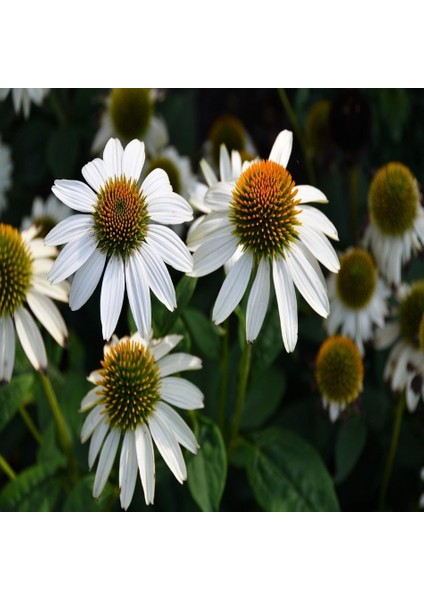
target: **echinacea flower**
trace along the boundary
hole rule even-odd
[[[185,198],[188,197],[189,193],[196,180],[191,168],[190,159],[186,156],[181,156],[174,146],[167,146],[158,151],[147,160],[142,174],[146,176],[152,171],[157,168],[163,169],[168,175],[173,191],[179,194]]]
[[[7,204],[6,191],[10,188],[11,182],[12,164],[10,148],[2,142],[0,137],[0,213],[7,208]]]
[[[30,114],[31,102],[39,106],[41,105],[45,97],[49,93],[49,88],[0,88],[0,100],[4,100],[11,90],[12,99],[16,115],[22,110],[25,118],[28,118]]]
[[[292,150],[292,132],[284,131],[277,136],[268,160],[258,160],[246,165],[236,182],[219,182],[208,193],[207,198],[211,211],[195,230],[198,246],[193,256],[194,266],[191,276],[199,277],[211,273],[229,261],[231,266],[214,305],[212,317],[216,324],[223,322],[237,306],[245,293],[252,274],[254,278],[247,304],[246,327],[246,338],[250,342],[255,340],[262,326],[269,302],[272,276],[279,312],[283,343],[288,352],[293,351],[297,343],[298,331],[297,304],[295,286],[314,310],[324,317],[328,316],[329,306],[325,282],[318,261],[335,273],[340,267],[338,258],[326,236],[338,239],[336,229],[326,216],[314,207],[309,206],[310,202],[327,202],[325,195],[317,188],[307,185],[296,186],[286,167]]]
[[[98,455],[99,459],[94,483],[93,494],[96,499],[101,494],[111,471],[121,441],[119,465],[119,480],[121,507],[127,510],[133,498],[137,477],[139,471],[146,504],[153,504],[155,489],[155,464],[153,442],[177,480],[181,483],[187,478],[186,466],[180,445],[195,454],[199,447],[194,435],[183,419],[171,406],[191,410],[203,407],[203,394],[195,385],[183,378],[175,376],[178,372],[202,368],[200,359],[185,353],[170,353],[183,337],[179,335],[170,335],[158,340],[144,339],[137,333],[132,336],[119,339],[114,335],[111,342],[105,345],[104,356],[100,369],[90,374],[88,380],[96,386],[82,399],[81,411],[90,411],[82,427],[81,439],[84,443],[91,437],[88,461],[91,470]]]
[[[67,340],[67,327],[52,299],[66,302],[68,298],[68,285],[66,281],[55,287],[48,284],[47,274],[53,263],[52,259],[57,253],[56,248],[46,248],[40,238],[36,238],[37,231],[34,227],[22,232],[7,224],[0,223],[0,383],[9,382],[13,372],[15,357],[15,334],[17,334],[23,349],[29,360],[36,370],[43,371],[47,368],[47,356],[42,336],[31,313],[31,311],[52,336],[59,345],[64,346]]]
[[[49,275],[50,283],[57,283],[74,274],[70,292],[69,305],[72,310],[78,310],[91,296],[104,272],[101,292],[100,309],[103,337],[108,340],[115,329],[121,311],[126,288],[131,309],[138,330],[143,335],[149,335],[151,327],[151,312],[150,289],[171,312],[176,306],[175,289],[165,263],[185,273],[193,268],[191,255],[182,241],[166,224],[178,224],[192,219],[192,210],[187,202],[172,190],[167,174],[161,169],[153,170],[143,182],[139,181],[145,158],[144,144],[136,139],[130,142],[124,150],[119,140],[111,139],[106,146],[102,159],[97,158],[83,166],[82,173],[89,185],[79,181],[56,180],[52,189],[55,195],[68,206],[84,214],[70,216],[52,229],[45,239],[45,243],[52,245],[65,244]]]

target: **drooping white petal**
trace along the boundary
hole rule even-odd
[[[195,409],[203,407],[204,396],[200,389],[192,383],[184,379],[177,377],[166,377],[160,381],[160,396],[166,401],[179,408],[188,409]]]
[[[219,167],[220,173],[220,177],[221,181],[225,181],[231,179],[231,163],[229,154],[225,144],[221,144],[220,148]]]
[[[183,338],[183,336],[178,334],[171,334],[159,340],[155,341],[149,346],[149,350],[157,362],[163,357],[167,355]]]
[[[94,407],[87,416],[82,426],[80,437],[82,443],[84,443],[88,440],[104,417],[104,405],[99,404]]]
[[[172,312],[176,306],[176,298],[175,291],[172,280],[164,263],[154,250],[145,243],[143,243],[139,250],[139,255],[141,258],[146,271],[150,287],[159,300]]]
[[[222,323],[233,311],[239,303],[245,292],[251,275],[253,264],[253,258],[251,252],[245,252],[238,261],[234,264],[226,277],[218,295],[213,310],[212,319],[217,324]]]
[[[246,319],[246,338],[248,342],[254,341],[258,335],[262,326],[268,307],[270,292],[270,267],[268,259],[261,259],[258,268],[256,276],[250,292],[247,306]]]
[[[105,168],[103,160],[96,158],[83,166],[82,170],[82,174],[88,184],[92,187],[94,191],[98,193],[101,189],[105,187],[106,180],[108,179]]]
[[[376,349],[384,349],[389,347],[396,339],[400,333],[400,328],[398,322],[388,323],[382,328],[378,330],[374,339],[374,345]]]
[[[316,188],[312,186],[308,185],[298,185],[293,188],[293,191],[297,191],[296,200],[300,200],[300,204],[313,202],[322,203],[328,203],[328,200],[323,192]]]
[[[33,275],[31,288],[35,291],[42,294],[46,295],[53,299],[64,302],[68,302],[69,292],[69,281],[63,281],[57,284],[53,285],[47,280],[47,273],[39,274]]]
[[[299,242],[291,245],[289,250],[286,253],[286,263],[290,272],[291,277],[299,291],[308,303],[317,313],[326,318],[329,312],[329,304],[327,294],[322,282],[309,262],[303,253]]]
[[[283,130],[285,131],[280,132],[275,141],[272,148],[269,156],[269,160],[273,161],[281,165],[286,168],[289,161],[292,149],[293,141],[293,133],[287,130]]]
[[[158,402],[155,407],[156,414],[159,414],[161,419],[165,422],[169,429],[172,430],[177,441],[186,448],[193,453],[197,452],[199,445],[192,431],[178,413],[166,403],[162,402]]]
[[[180,483],[184,482],[187,476],[185,464],[181,449],[173,433],[159,416],[156,412],[152,412],[149,417],[149,428],[153,439],[160,453],[168,466],[176,478]]]
[[[61,251],[50,272],[48,278],[49,282],[53,284],[59,283],[77,271],[90,257],[96,248],[97,242],[93,236],[89,235],[68,243]]]
[[[153,504],[155,487],[155,467],[154,452],[152,440],[150,433],[146,425],[140,423],[135,430],[135,442],[138,465],[146,504]]]
[[[56,197],[69,207],[80,212],[86,213],[90,213],[94,212],[94,208],[97,201],[97,197],[93,190],[83,182],[72,180],[55,180],[52,190]]]
[[[150,172],[141,184],[142,195],[147,197],[156,195],[157,194],[166,194],[172,192],[172,187],[170,183],[169,178],[167,174],[162,168],[157,168]]]
[[[101,397],[102,393],[102,387],[97,385],[96,387],[91,389],[87,393],[83,398],[81,402],[80,408],[80,412],[84,412],[94,407],[99,401]]]
[[[238,242],[237,238],[233,235],[231,227],[226,227],[222,233],[217,234],[215,238],[208,239],[202,243],[200,247],[195,252],[193,256],[193,270],[190,274],[190,276],[200,277],[208,274],[220,268],[235,252],[237,248]]]
[[[103,155],[103,160],[106,173],[108,179],[116,177],[120,177],[122,173],[122,168],[123,148],[121,142],[116,138],[111,138],[107,143],[104,150]]]
[[[12,320],[10,316],[6,315],[0,319],[0,384],[4,382],[9,382],[11,378],[13,370],[15,358],[15,333]]]
[[[147,241],[161,258],[165,262],[180,271],[187,272],[192,270],[193,260],[191,255],[186,246],[175,232],[169,228],[156,224],[150,224],[148,230]]]
[[[124,151],[122,162],[122,172],[127,178],[135,181],[139,180],[144,163],[145,157],[145,152],[144,143],[136,139],[135,139],[128,143]]]
[[[217,177],[212,168],[205,159],[201,159],[200,163],[200,167],[204,176],[206,182],[209,187],[211,187],[217,183],[218,181]]]
[[[186,200],[174,192],[160,192],[153,195],[147,196],[148,211],[151,218],[158,223],[167,224],[176,224],[191,221],[193,217],[193,210]]]
[[[27,301],[32,311],[38,319],[60,346],[64,346],[68,336],[68,331],[64,319],[56,306],[50,298],[35,292],[27,292]]]
[[[331,422],[335,422],[339,416],[340,412],[340,407],[338,403],[334,402],[329,402],[329,414]]]
[[[110,431],[104,443],[102,448],[94,482],[93,493],[94,498],[98,498],[103,490],[113,465],[117,450],[120,438],[120,434],[119,430],[115,428]]]
[[[88,458],[88,465],[90,470],[91,470],[106,436],[109,431],[109,426],[108,421],[106,415],[102,415],[102,417],[95,428],[90,441],[89,451]]]
[[[205,198],[205,202],[213,209],[219,211],[228,211],[229,205],[232,200],[232,192],[234,188],[234,182],[217,182],[206,194]]]
[[[214,212],[202,217],[201,217],[194,222],[189,231],[187,237],[187,244],[190,249],[196,249],[209,238],[214,238],[217,232],[221,232],[225,226],[229,230],[227,217],[221,213]]]
[[[292,278],[283,259],[278,259],[273,261],[273,278],[279,313],[283,342],[287,352],[292,352],[295,348],[298,336],[298,327],[297,304],[296,296]]]
[[[315,207],[307,205],[302,205],[297,217],[301,222],[320,231],[332,239],[337,240],[339,239],[337,230],[333,224],[324,213]]]
[[[79,309],[90,298],[98,284],[102,274],[106,260],[106,256],[107,255],[98,250],[96,248],[88,259],[75,274],[71,286],[69,300],[69,307],[74,311]]]
[[[188,370],[197,370],[202,368],[202,362],[200,358],[184,353],[174,353],[163,357],[158,362],[161,377],[163,378],[178,372]]]
[[[119,472],[120,500],[122,509],[127,510],[131,502],[134,492],[137,476],[138,468],[138,464],[135,439],[135,433],[131,430],[127,430],[124,436],[120,457]]]
[[[103,279],[101,291],[100,306],[100,312],[101,318],[103,339],[109,339],[115,330],[122,308],[125,289],[125,282],[124,265],[122,259],[119,257],[112,256],[109,260]]]
[[[138,252],[134,252],[127,260],[125,268],[126,288],[131,311],[138,330],[143,336],[148,335],[151,329],[151,305],[150,292],[147,273],[142,260]]]
[[[304,224],[301,229],[299,236],[300,239],[312,254],[325,266],[332,272],[337,273],[340,268],[340,263],[337,254],[329,241],[323,234]]]
[[[56,225],[47,235],[44,240],[44,243],[48,245],[58,246],[78,239],[92,231],[94,222],[92,215],[83,214],[81,215],[73,215],[65,219]]]
[[[30,313],[24,307],[20,307],[15,310],[14,316],[15,324],[17,333],[23,349],[29,360],[36,370],[45,370],[47,367],[47,356],[43,340],[40,332]]]

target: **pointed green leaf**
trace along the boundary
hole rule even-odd
[[[220,353],[220,340],[218,328],[199,310],[190,308],[185,311],[183,316],[189,330],[192,339],[197,348],[201,349],[204,356],[211,359],[219,359]]]
[[[346,422],[341,424],[338,432],[335,449],[335,459],[336,467],[335,482],[340,483],[347,478],[355,466],[361,455],[366,443],[367,432],[365,427],[359,417],[353,416]]]
[[[3,489],[0,494],[0,510],[5,511],[49,511],[54,510],[61,488],[61,469],[62,465],[58,462],[53,462],[46,464],[41,464],[30,467],[21,472],[16,478],[8,483]]]
[[[21,405],[28,401],[31,395],[34,378],[33,374],[24,374],[13,377],[11,382],[0,387],[0,431],[11,421]]]
[[[63,512],[96,512],[110,510],[111,506],[118,497],[112,485],[107,482],[103,491],[99,499],[95,499],[93,496],[94,475],[90,474],[79,481],[72,490],[67,499],[63,507]]]

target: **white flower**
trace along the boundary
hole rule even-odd
[[[60,282],[75,273],[71,287],[69,302],[71,310],[78,310],[93,293],[105,269],[101,291],[100,312],[104,339],[109,339],[114,331],[120,315],[126,287],[130,306],[138,331],[147,336],[151,328],[150,289],[171,312],[176,306],[175,290],[165,263],[185,273],[193,268],[191,255],[179,237],[163,224],[178,224],[192,219],[192,211],[188,203],[180,196],[173,192],[167,174],[161,169],[153,170],[142,183],[139,180],[145,157],[144,144],[135,139],[123,149],[120,141],[112,138],[106,146],[102,159],[97,158],[83,166],[82,173],[89,185],[79,181],[56,180],[52,190],[61,201],[84,214],[69,217],[52,229],[45,239],[45,243],[52,245],[65,244],[49,275],[51,283]]]
[[[195,230],[198,246],[193,256],[194,268],[190,275],[199,277],[213,272],[231,259],[233,263],[215,302],[212,318],[216,324],[223,322],[237,306],[244,295],[253,272],[254,278],[247,305],[246,336],[248,341],[255,340],[262,326],[269,302],[272,277],[278,305],[283,341],[287,352],[293,351],[297,343],[298,329],[297,305],[295,286],[314,310],[324,317],[328,316],[329,306],[325,282],[318,261],[322,262],[330,271],[337,272],[339,268],[339,261],[333,248],[325,236],[338,239],[336,229],[326,216],[315,208],[309,206],[309,202],[327,202],[325,194],[310,185],[295,186],[290,174],[286,169],[292,147],[292,132],[282,131],[276,139],[268,160],[255,161],[245,168],[236,182],[220,182],[207,192],[207,203],[212,210]]]
[[[341,333],[353,339],[363,355],[364,351],[364,343],[372,339],[375,327],[383,327],[388,312],[387,300],[390,295],[390,291],[378,274],[371,256],[366,250],[359,248],[350,248],[341,257],[341,268],[337,274],[331,274],[328,279],[328,295],[330,303],[330,313],[324,324],[329,335],[333,335],[340,329]]]
[[[167,146],[157,152],[147,160],[142,173],[146,175],[156,168],[161,168],[167,172],[174,191],[186,198],[196,181],[196,179],[191,168],[190,159],[185,156],[181,156],[174,146]]]
[[[2,143],[0,137],[0,213],[7,208],[7,199],[5,193],[11,186],[12,162],[10,148],[6,145]]]
[[[56,287],[51,286],[47,280],[47,274],[53,263],[52,259],[57,253],[56,248],[46,248],[41,239],[35,237],[37,231],[34,227],[22,233],[10,226],[0,222],[0,279],[1,283],[0,296],[0,382],[7,382],[11,379],[15,358],[15,332],[29,360],[35,369],[43,371],[47,366],[47,356],[42,336],[32,316],[30,310],[57,342],[62,346],[67,342],[67,327],[61,315],[51,298],[65,302],[68,298],[68,284],[65,282]]]
[[[25,216],[22,220],[22,228],[25,229],[33,225],[41,227],[41,230],[48,230],[39,234],[43,237],[43,233],[47,234],[52,228],[54,226],[64,219],[72,215],[72,210],[67,206],[58,200],[53,194],[49,194],[49,195],[45,202],[41,197],[36,197],[33,202],[30,216]]]
[[[201,361],[196,357],[183,353],[168,354],[183,337],[178,335],[170,335],[158,340],[144,339],[137,333],[131,337],[119,339],[114,335],[111,343],[105,346],[102,368],[90,374],[88,380],[96,386],[82,399],[81,411],[90,411],[82,427],[81,438],[83,443],[91,437],[88,460],[90,470],[100,452],[93,493],[96,498],[101,494],[111,471],[119,445],[122,439],[119,464],[119,482],[121,506],[127,510],[133,497],[137,476],[139,470],[146,504],[153,504],[155,487],[155,466],[153,442],[177,480],[181,483],[188,477],[180,444],[193,453],[197,453],[198,445],[192,432],[183,420],[171,406],[191,410],[203,407],[203,394],[193,383],[174,375],[180,371],[201,369]]]
[[[22,108],[22,111],[26,119],[30,116],[31,101],[38,106],[41,105],[45,97],[49,93],[49,88],[12,88],[11,92],[15,113],[18,115]],[[0,101],[6,98],[11,88],[0,88]]]

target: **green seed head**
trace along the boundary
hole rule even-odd
[[[211,128],[208,136],[212,144],[212,155],[217,164],[219,162],[220,148],[223,143],[231,155],[231,150],[236,150],[242,153],[244,152],[246,143],[246,136],[245,129],[241,121],[237,118],[231,115],[223,115],[215,120]]]
[[[424,280],[419,280],[412,285],[410,290],[401,301],[399,307],[399,323],[402,336],[413,346],[418,348],[421,343],[420,337],[421,325],[424,313]]]
[[[154,169],[159,168],[163,169],[167,174],[169,178],[173,191],[178,194],[182,194],[182,187],[181,176],[178,167],[175,162],[166,156],[158,156],[150,161],[148,170],[147,174],[151,173]]]
[[[138,88],[122,88],[118,89],[113,89],[110,96],[110,103],[109,112],[112,123],[117,133],[121,140],[127,142],[133,139],[143,139],[154,111],[154,103],[152,98],[150,89]]]
[[[29,248],[18,230],[11,226],[6,224],[0,223],[0,319],[7,315],[13,315],[16,309],[23,305],[26,299],[27,293],[31,285],[32,267],[32,257]]]
[[[331,136],[329,124],[329,119],[331,104],[329,100],[320,100],[311,107],[306,118],[306,137],[316,156],[320,156],[326,152],[330,144]]]
[[[405,165],[395,162],[391,162],[379,169],[372,180],[369,192],[369,207],[371,223],[384,234],[394,236],[399,236],[412,229],[417,213],[420,200],[418,185],[412,173]]]
[[[342,302],[350,309],[357,310],[365,307],[371,299],[375,290],[377,282],[377,272],[372,257],[366,250],[359,248],[354,248],[343,255],[340,261],[340,269],[336,277],[336,283],[337,293]]]

